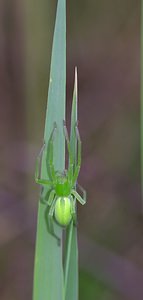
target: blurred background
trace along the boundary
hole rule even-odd
[[[74,75],[74,65],[78,66],[79,84],[79,126],[83,144],[82,165],[79,181],[87,191],[88,202],[85,207],[78,206],[80,269],[80,299],[101,300],[139,300],[143,298],[143,209],[141,201],[140,184],[140,157],[139,153],[140,117],[140,78],[139,74],[140,56],[140,0],[81,0],[75,1],[68,0],[67,5],[67,121],[69,125]],[[0,220],[0,300],[32,300],[32,290],[34,255],[36,232],[37,209],[39,189],[34,180],[35,160],[43,141],[43,137],[48,86],[51,49],[56,5],[56,0],[43,0],[39,1],[29,0],[0,0],[0,7],[0,123]]]

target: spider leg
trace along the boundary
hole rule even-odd
[[[44,189],[43,185],[41,188],[40,197],[40,202],[46,204],[47,204],[46,197],[47,199],[48,191],[45,195],[44,197],[43,195]]]
[[[50,193],[47,203],[50,207],[51,206],[53,201],[55,197],[55,193],[56,195],[54,188]]]
[[[40,197],[40,201],[45,204],[49,206],[51,206],[52,203],[55,196],[55,191],[53,188],[50,192],[50,194],[48,190],[47,192],[44,197],[43,195],[42,197],[43,191],[43,189],[42,189]],[[47,199],[48,197],[48,201]]]
[[[42,179],[41,176],[41,167],[43,155],[43,153],[45,149],[45,142],[41,149],[36,161],[36,166],[35,175],[35,179],[36,183],[43,185],[50,185],[52,184],[51,181],[50,181],[46,179]]]
[[[77,182],[77,185],[79,189],[82,193],[83,194],[83,198],[86,204],[86,192],[82,186]]]
[[[46,197],[49,192],[49,190],[46,194],[44,198],[40,198],[40,201],[44,203],[49,206],[50,206],[48,214],[48,229],[51,234],[52,235],[57,239],[59,246],[60,244],[60,238],[55,234],[53,221],[53,217],[55,205],[56,200],[55,195],[55,191],[54,189],[52,190],[51,191],[49,195],[48,201],[47,202]],[[42,196],[43,188],[42,190],[41,194]]]
[[[49,232],[57,239],[59,246],[61,242],[60,238],[56,235],[56,234],[54,230],[53,218],[55,206],[56,198],[55,198],[51,205],[50,210],[49,208],[48,218]]]
[[[71,191],[72,196],[73,194],[75,198],[83,205],[86,203],[86,200],[81,197],[73,188]]]
[[[72,182],[73,184],[74,185],[77,179],[79,172],[81,164],[81,140],[78,128],[78,123],[76,122],[75,126],[75,130],[77,141],[78,142],[77,145],[78,148],[77,153],[77,165],[76,165],[74,173]]]
[[[76,207],[76,200],[75,196],[74,199],[71,195],[70,199],[71,197],[71,211],[73,222],[74,225],[77,226],[77,222]]]
[[[64,134],[67,145],[67,147],[69,155],[69,161],[68,174],[68,178],[70,182],[72,182],[73,172],[73,155],[72,155],[70,143],[68,133],[66,124],[65,120],[63,120],[63,124]]]
[[[57,129],[57,125],[55,121],[54,123],[54,127],[52,131],[51,135],[49,139],[48,146],[48,155],[46,160],[47,166],[47,168],[48,174],[52,181],[55,182],[56,178],[55,169],[54,171],[53,156],[53,146],[54,136]]]

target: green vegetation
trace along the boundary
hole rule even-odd
[[[120,296],[117,292],[113,290],[104,283],[90,274],[86,271],[85,270],[81,270],[79,276],[79,288],[80,292],[79,297],[80,300],[84,300],[88,299],[93,300],[97,299],[100,300],[105,300],[103,299],[109,300],[114,299],[121,300],[123,296]]]
[[[65,244],[58,243],[55,236],[62,240],[62,227],[55,222],[52,222],[53,229],[49,231],[49,213],[53,215],[51,207],[45,205],[44,201],[41,201],[46,197],[49,190],[49,185],[45,185],[41,192],[38,211],[37,237],[36,244],[35,266],[34,271],[34,281],[33,300],[47,300],[78,300],[78,258],[77,235],[77,231],[75,226],[73,226],[74,218],[68,226],[66,235]],[[55,170],[63,171],[65,168],[65,139],[66,135],[63,134],[63,120],[65,120],[65,98],[66,76],[66,7],[65,0],[59,0],[58,2],[55,28],[52,52],[50,77],[45,127],[44,140],[45,145],[49,145],[49,141],[52,141],[48,154],[52,157],[50,160],[54,165]],[[75,126],[77,119],[77,69],[75,72],[75,80],[73,98],[71,122],[71,127],[70,144],[69,146],[73,161],[74,168],[76,163],[80,162],[80,151],[77,158],[77,147],[78,129],[75,130]],[[43,180],[38,178],[40,177],[48,180],[48,177],[46,165],[47,157],[47,153],[43,147],[38,158],[36,170],[36,181],[42,184]],[[55,139],[53,139],[53,124],[56,124],[57,130]],[[77,170],[79,166],[74,169],[75,176],[73,178],[75,183],[78,174]],[[82,202],[80,197],[77,193],[73,191],[77,198]],[[51,201],[53,194],[50,193],[49,196]],[[41,163],[41,171],[39,175],[39,167]],[[63,253],[62,248],[64,248],[64,260],[63,257]],[[69,164],[71,163],[71,159],[69,159]],[[41,155],[42,153],[42,163],[41,161]]]
[[[54,154],[54,164],[56,169],[63,170],[65,165],[65,142],[62,130],[62,122],[65,118],[65,95],[66,73],[66,26],[65,5],[65,1],[59,0],[58,4],[53,44],[51,63],[50,80],[49,84],[48,101],[46,116],[44,139],[47,144],[53,127],[53,123],[56,121],[59,131],[59,132],[55,141]],[[57,245],[57,240],[47,231],[47,210],[45,210],[45,206],[40,200],[38,211],[37,237],[36,246],[35,264],[34,275],[34,283],[33,300],[43,299],[42,300],[50,299],[59,300],[64,299],[63,273],[62,260],[62,246]],[[41,174],[42,178],[48,178],[45,162],[43,157]],[[54,229],[59,237],[62,238],[62,229],[58,225],[54,224]],[[43,196],[47,193],[48,189],[44,186]]]

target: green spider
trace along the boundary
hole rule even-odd
[[[76,223],[76,200],[78,200],[83,206],[86,202],[86,191],[77,183],[78,188],[82,192],[83,196],[80,196],[75,189],[76,183],[78,177],[81,164],[81,141],[80,137],[77,122],[75,125],[75,134],[77,142],[78,149],[77,158],[77,164],[75,165],[73,160],[68,133],[65,121],[63,121],[63,129],[68,151],[69,157],[69,165],[68,170],[63,170],[63,172],[55,170],[53,162],[53,145],[54,137],[57,127],[55,122],[51,135],[49,139],[47,152],[46,163],[47,171],[49,180],[41,178],[40,173],[41,175],[41,165],[43,153],[46,148],[45,142],[37,158],[36,164],[35,181],[39,184],[43,186],[50,186],[50,191],[45,197],[44,201],[49,207],[48,214],[49,232],[58,239],[54,231],[53,221],[53,217],[57,223],[65,229],[73,219],[74,226]]]

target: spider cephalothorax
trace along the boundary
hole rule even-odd
[[[64,170],[62,173],[54,169],[53,158],[53,141],[55,132],[57,128],[56,122],[54,123],[54,127],[49,140],[48,146],[49,146],[48,150],[47,161],[47,169],[49,180],[40,177],[41,171],[41,163],[43,152],[46,148],[46,145],[44,144],[37,159],[36,165],[36,169],[35,178],[36,182],[41,185],[48,185],[50,188],[50,192],[48,197],[45,197],[44,201],[49,207],[50,205],[48,217],[49,225],[49,229],[52,235],[56,236],[54,231],[53,222],[53,216],[56,221],[60,226],[65,227],[73,220],[74,224],[76,224],[76,200],[78,200],[83,206],[86,202],[86,193],[84,189],[78,184],[77,184],[83,195],[83,198],[79,195],[75,189],[75,187],[80,168],[81,162],[81,142],[77,124],[76,122],[75,127],[75,131],[78,147],[77,163],[75,166],[72,156],[68,134],[66,126],[64,120],[63,124],[64,134],[67,144],[68,151],[69,155],[69,166],[68,170]]]
[[[61,173],[61,175],[58,175],[57,178],[55,186],[55,191],[58,197],[59,196],[68,196],[70,194],[71,188],[71,184],[69,183],[68,178],[66,174]]]

